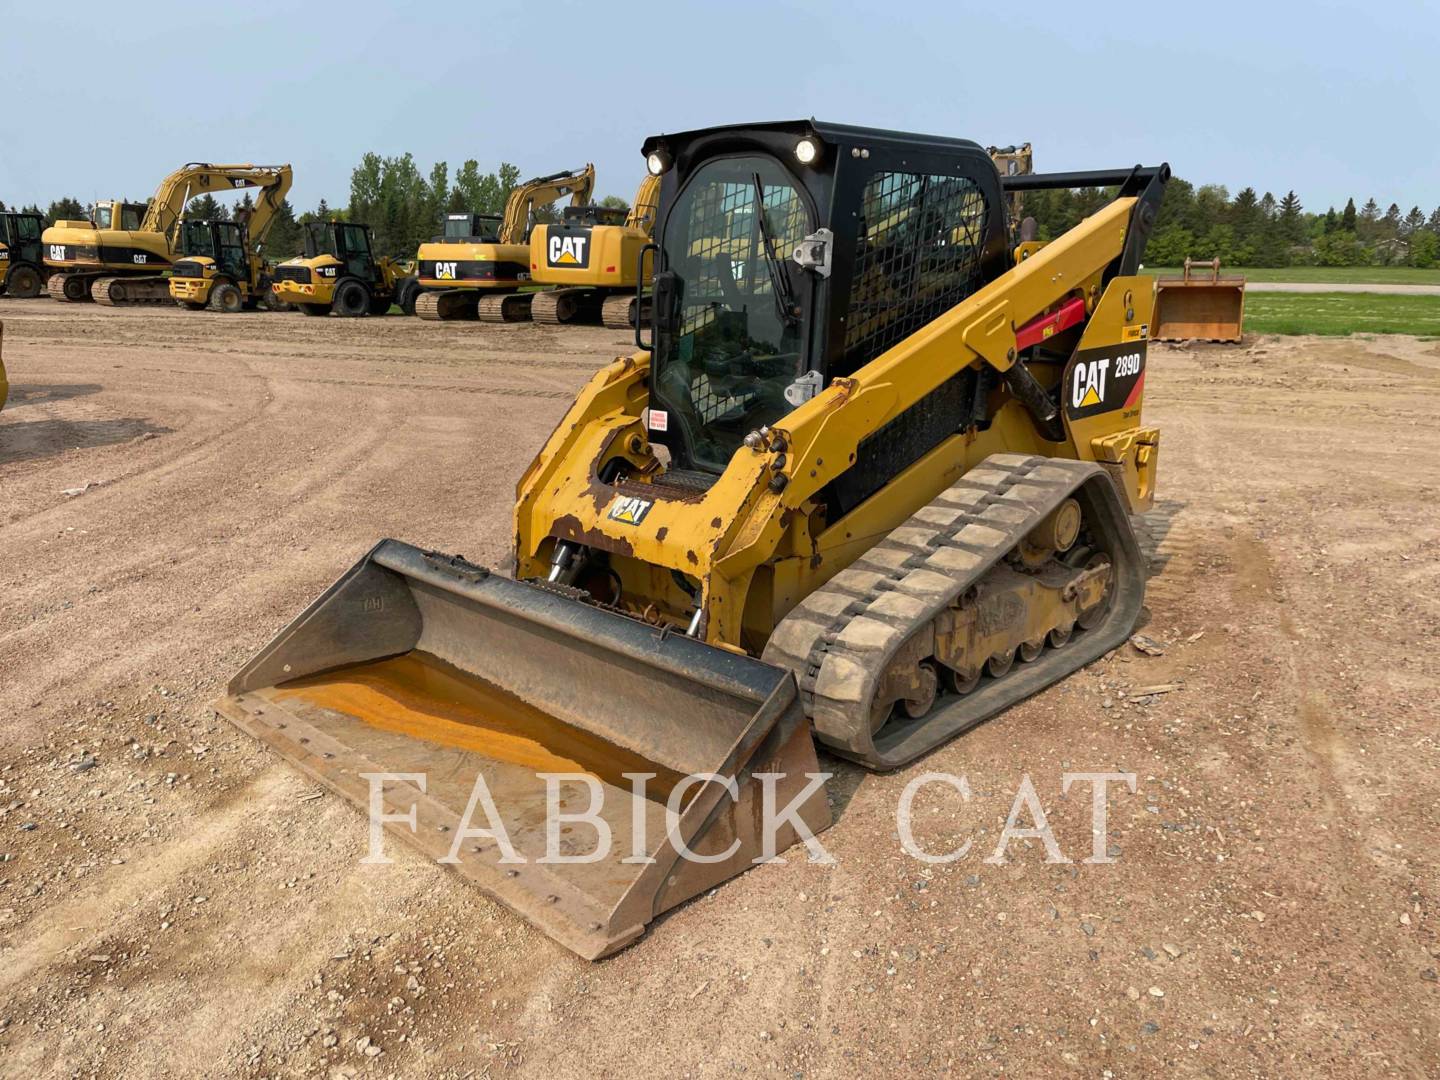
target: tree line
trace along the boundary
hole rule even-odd
[[[1385,211],[1372,196],[1358,210],[1352,197],[1339,212],[1332,206],[1322,213],[1307,211],[1293,189],[1277,200],[1270,191],[1258,196],[1254,187],[1246,187],[1232,197],[1225,185],[1209,184],[1198,186],[1174,177],[1166,186],[1161,208],[1146,249],[1145,263],[1156,266],[1178,266],[1188,257],[1206,260],[1217,257],[1230,266],[1261,267],[1312,266],[1406,266],[1429,268],[1440,266],[1440,206],[1427,216],[1418,205],[1405,212],[1393,201]],[[1091,189],[1026,192],[1023,213],[1036,219],[1042,240],[1054,238],[1109,201],[1115,190]]]
[[[1259,267],[1396,265],[1429,268],[1440,266],[1440,206],[1427,215],[1416,205],[1406,212],[1393,202],[1384,211],[1374,196],[1357,208],[1355,199],[1321,213],[1306,210],[1293,189],[1280,198],[1246,187],[1233,196],[1223,184],[1199,185],[1172,177],[1147,248],[1146,262],[1158,266],[1176,266],[1188,258],[1220,258],[1226,265]],[[509,193],[521,182],[519,168],[505,161],[488,173],[472,158],[452,173],[444,160],[423,171],[410,153],[389,157],[367,152],[352,171],[348,204],[332,208],[323,197],[313,209],[298,214],[288,200],[281,205],[266,245],[266,255],[280,260],[301,253],[305,223],[335,219],[371,224],[378,253],[396,258],[413,258],[419,244],[439,232],[442,215],[454,212],[501,213]],[[1113,189],[1084,188],[1026,193],[1023,213],[1036,219],[1042,240],[1056,237],[1113,198]],[[63,198],[43,210],[33,205],[25,210],[43,214],[47,221],[85,218],[88,208],[75,198]],[[207,194],[191,201],[185,213],[188,218],[228,218],[229,208]],[[541,208],[539,220],[555,220],[557,208]],[[602,203],[625,208],[627,200],[609,195]]]

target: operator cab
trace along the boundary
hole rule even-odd
[[[44,220],[39,214],[20,211],[0,211],[0,243],[4,243],[13,253],[24,251],[33,246],[35,250],[33,254],[18,256],[35,261],[39,260],[38,246],[44,229]]]
[[[623,226],[627,220],[628,210],[596,205],[585,206],[568,206],[563,209],[562,223],[567,226],[592,227],[601,225],[608,226]]]
[[[343,264],[345,273],[369,282],[377,277],[372,250],[371,230],[369,225],[333,221],[308,223],[305,228],[304,241],[305,257],[310,260],[323,255],[332,256]]]
[[[647,138],[642,151],[652,174],[662,177],[653,301],[650,426],[653,442],[665,445],[676,468],[719,474],[750,432],[772,425],[838,377],[847,376],[960,302],[1006,269],[1006,221],[999,172],[983,148],[971,141],[804,121],[709,129]]]
[[[101,230],[112,229],[124,231],[138,231],[146,215],[147,204],[105,201],[94,204],[90,217],[96,228]]]
[[[444,233],[433,238],[433,242],[446,243],[498,243],[502,219],[500,215],[476,213],[452,213],[446,215],[444,222]]]
[[[191,219],[182,222],[178,254],[192,258],[207,257],[212,260],[216,271],[237,279],[248,278],[248,264],[244,230],[238,222],[227,220]],[[177,263],[175,271],[178,276],[184,276],[182,267]]]

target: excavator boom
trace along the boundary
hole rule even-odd
[[[290,166],[258,166],[251,164],[215,164],[189,163],[173,172],[162,181],[152,197],[139,231],[164,233],[173,238],[185,206],[191,198],[223,190],[237,190],[253,188],[283,188],[282,195],[273,203],[271,214],[290,187],[292,175]]]
[[[580,206],[588,203],[594,188],[595,171],[592,164],[587,164],[582,170],[558,173],[528,181],[513,190],[507,200],[500,231],[500,243],[505,244],[524,244],[528,236],[536,207],[547,205],[568,194],[571,198],[571,205]]]

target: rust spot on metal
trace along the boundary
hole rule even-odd
[[[693,565],[698,565],[699,561],[698,557],[693,549],[687,550],[686,555],[688,561]]]
[[[656,532],[656,540],[662,542],[665,540],[668,534],[668,526],[663,526]]]
[[[575,515],[571,514],[556,519],[552,525],[552,533],[555,537],[624,556],[634,556],[632,544],[621,538],[611,537],[597,530],[587,529]]]
[[[713,529],[717,529],[721,528],[723,523],[721,517],[717,516],[711,520],[710,527]]]

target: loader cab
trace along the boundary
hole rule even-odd
[[[44,220],[39,214],[16,211],[0,211],[0,244],[6,245],[9,263],[28,262],[38,265],[42,262],[41,245],[41,236],[44,230]]]
[[[374,282],[379,276],[374,258],[371,231],[369,225],[333,221],[329,222],[312,222],[305,227],[305,257],[310,260],[322,255],[331,255],[342,264],[344,273],[366,282]]]
[[[212,260],[215,270],[236,280],[248,280],[248,264],[244,229],[234,221],[194,219],[182,222],[179,253],[190,258],[207,257]]]
[[[750,432],[775,423],[837,377],[846,376],[921,328],[1005,270],[1005,213],[997,167],[979,144],[964,140],[801,121],[711,129],[649,138],[642,147],[650,172],[661,177],[660,207],[654,237],[659,248],[652,302],[651,440],[666,446],[677,467],[719,474]]]
[[[444,229],[442,234],[434,238],[434,242],[443,243],[498,243],[502,219],[500,215],[475,213],[452,213],[446,215],[443,225]]]

